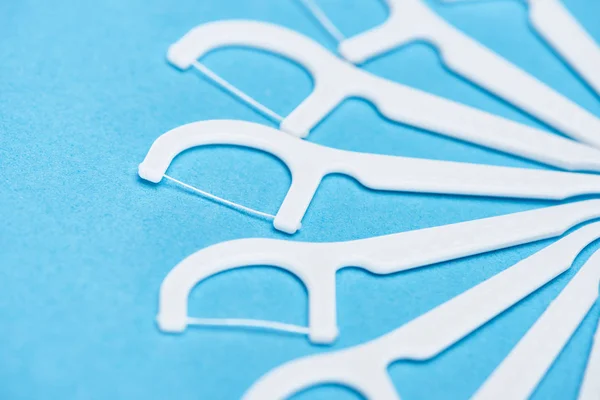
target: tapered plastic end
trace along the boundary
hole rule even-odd
[[[156,183],[160,182],[163,176],[163,171],[152,167],[145,162],[144,162],[139,165],[138,169],[138,173],[139,177],[147,181],[151,182]]]
[[[338,337],[339,335],[339,331],[336,327],[331,329],[323,329],[319,330],[311,329],[309,334],[309,338],[312,343],[319,344],[330,344],[334,342]]]
[[[301,223],[293,224],[295,223],[290,223],[287,221],[283,221],[279,219],[276,217],[273,222],[273,225],[276,229],[280,231],[291,235],[296,233],[297,231],[301,229],[302,225]]]
[[[170,64],[177,68],[181,70],[185,70],[191,67],[194,62],[197,61],[197,53],[194,48],[190,48],[186,41],[182,40],[170,46],[167,53],[167,59]]]
[[[185,318],[174,318],[173,316],[169,316],[160,314],[158,314],[156,320],[157,325],[161,331],[173,333],[179,333],[184,332],[187,326],[187,322]]]

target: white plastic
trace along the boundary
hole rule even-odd
[[[402,359],[421,360],[429,359],[437,355],[544,285],[569,268],[581,250],[592,241],[600,237],[600,223],[594,223],[580,229],[489,279],[415,319],[403,326],[383,336],[369,342],[340,351],[310,356],[292,361],[271,371],[258,380],[244,395],[243,400],[257,400],[284,399],[301,390],[318,384],[331,383],[346,385],[356,390],[370,400],[383,400],[400,399],[387,373],[387,367],[393,361]],[[586,263],[585,268],[597,270],[600,265],[600,251]],[[437,249],[437,242],[431,241],[428,249]],[[578,281],[577,286],[584,289],[590,285]],[[525,397],[501,397],[505,399],[520,399]]]
[[[474,400],[507,399],[524,399],[529,398],[598,298],[598,289],[600,282],[600,251],[597,251],[583,266],[546,310],[481,387],[474,396]],[[594,378],[600,381],[600,374]]]
[[[338,58],[313,40],[296,32],[277,25],[254,21],[234,20],[208,23],[194,28],[169,48],[167,58],[174,65],[184,70],[198,64],[197,59],[211,50],[224,46],[246,46],[263,49],[289,58],[303,66],[312,74],[314,81],[314,90],[294,111],[281,122],[280,128],[284,131],[303,138],[329,113],[345,99],[352,97],[362,97],[373,103],[383,115],[393,120],[451,137],[568,170],[583,170],[600,172],[600,151],[553,134],[521,124],[406,86],[381,78],[360,69]],[[591,141],[600,147],[600,129],[585,130]],[[231,85],[227,83],[230,91],[257,107],[255,101],[236,90],[231,90]],[[572,113],[574,118],[580,115],[567,107],[566,111]],[[543,98],[538,106],[546,107]],[[272,112],[265,112],[263,107],[261,111],[269,116]],[[563,112],[551,111],[558,116]],[[276,114],[275,120],[282,118]]]
[[[600,95],[600,47],[569,12],[559,0],[529,0],[529,14],[531,23],[536,30],[573,68],[596,92]]]
[[[595,334],[593,346],[589,358],[581,388],[579,393],[578,400],[595,400],[600,399],[600,320]]]
[[[359,63],[399,46],[419,39],[432,44],[439,50],[442,61],[449,69],[520,108],[540,120],[545,122],[573,138],[600,148],[600,119],[575,103],[449,24],[434,12],[421,0],[386,0],[390,10],[389,17],[383,24],[341,42],[339,46],[339,51],[343,57],[354,63]],[[552,6],[540,5],[548,0],[537,0],[532,3],[532,20],[543,29],[541,20],[546,17],[553,17],[545,24],[552,24],[560,16],[551,10]],[[598,76],[598,63],[595,55],[589,54],[590,61],[581,65],[588,75]],[[587,57],[576,50],[570,50],[569,55],[577,54],[577,60]],[[568,34],[574,33],[573,24],[567,24]],[[564,48],[573,42],[564,40]],[[560,40],[557,35],[552,35],[554,41]],[[563,15],[560,22],[567,22]],[[550,29],[545,29],[546,34],[550,35]]]
[[[244,239],[220,243],[198,251],[180,262],[165,278],[160,289],[159,302],[158,325],[163,331],[182,332],[188,324],[187,305],[189,293],[198,283],[218,273],[248,266],[267,265],[279,267],[297,276],[306,286],[309,299],[309,336],[311,341],[319,343],[331,343],[337,336],[335,281],[336,272],[346,266],[360,267],[376,274],[388,274],[557,236],[578,224],[600,216],[600,200],[587,200],[579,202],[471,221],[371,238],[344,242],[322,243],[295,242],[270,239]],[[575,233],[573,240],[592,228],[585,227]],[[561,260],[570,253],[566,251],[553,261]],[[570,243],[570,239],[563,239],[562,243]],[[599,226],[595,225],[594,232],[598,231]]]
[[[580,195],[600,193],[600,175],[494,166],[353,152],[330,148],[289,136],[273,128],[251,122],[228,120],[213,120],[192,123],[175,128],[156,139],[138,170],[140,177],[154,183],[160,182],[174,158],[187,149],[205,145],[226,144],[250,147],[270,153],[282,160],[290,170],[292,177],[292,184],[272,223],[276,229],[293,235],[300,227],[302,219],[323,177],[329,174],[338,173],[353,177],[366,187],[377,190],[521,198],[558,200]]]

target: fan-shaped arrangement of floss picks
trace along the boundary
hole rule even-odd
[[[339,57],[305,35],[272,23],[247,20],[224,20],[198,25],[168,47],[167,61],[179,70],[197,69],[234,96],[279,125],[275,127],[228,119],[199,121],[176,127],[157,138],[138,167],[138,176],[157,185],[163,178],[231,207],[272,221],[274,228],[289,235],[314,226],[303,218],[325,176],[339,173],[353,178],[366,188],[380,191],[558,201],[578,196],[600,196],[600,119],[449,24],[421,0],[386,0],[390,13],[385,23],[347,39],[313,0],[298,0],[339,43]],[[160,284],[157,324],[161,332],[180,333],[192,325],[293,333],[306,336],[312,344],[332,344],[341,334],[337,323],[336,272],[346,267],[357,267],[381,276],[549,239],[556,239],[540,250],[385,335],[347,349],[298,358],[270,370],[246,390],[244,400],[280,400],[319,384],[340,384],[352,388],[370,400],[388,400],[401,398],[386,369],[396,360],[427,360],[435,357],[486,324],[567,271],[586,247],[600,239],[600,198],[583,198],[564,204],[551,204],[537,209],[363,239],[334,242],[301,242],[279,239],[249,238],[226,241],[198,250],[175,265]],[[519,168],[346,151],[309,142],[311,130],[345,100],[356,96],[370,101],[384,117],[400,123],[549,166],[560,170]],[[472,399],[525,399],[531,396],[599,298],[600,278],[600,251],[595,251],[474,393]],[[291,172],[291,185],[278,211],[273,215],[217,197],[167,174],[173,159],[188,149],[212,145],[234,145],[266,152],[281,160]],[[230,318],[206,318],[188,315],[188,299],[193,288],[214,275],[251,266],[275,266],[294,275],[305,285],[308,299],[308,326],[256,319]],[[518,123],[375,75],[356,65],[416,39],[427,41],[439,49],[443,63],[452,71],[563,133],[566,137]],[[228,46],[240,46],[267,51],[288,58],[307,69],[314,79],[314,90],[288,116],[281,116],[219,76],[199,61],[209,51]],[[600,93],[600,47],[558,0],[527,0],[531,25],[596,92]],[[578,394],[580,400],[600,400],[600,326],[599,322]],[[363,135],[378,135],[375,128]]]

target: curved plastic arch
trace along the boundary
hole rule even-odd
[[[306,137],[310,130],[344,100],[351,97],[362,97],[370,102],[389,119],[454,138],[565,169],[600,171],[600,151],[570,140],[440,97],[378,77],[338,58],[315,41],[297,32],[269,23],[241,20],[225,20],[204,24],[192,29],[169,48],[167,56],[169,62],[181,69],[187,69],[209,51],[225,46],[241,46],[257,48],[287,57],[310,72],[314,82],[313,91],[295,110],[282,121],[280,128],[284,131],[299,137]],[[597,139],[600,148],[600,135]]]
[[[201,281],[217,273],[252,265],[269,265],[285,270],[298,277],[307,289],[309,301],[309,334],[311,341],[319,343],[331,343],[337,336],[335,281],[336,272],[344,267],[351,266],[362,268],[376,274],[388,274],[518,245],[557,236],[581,222],[600,217],[600,200],[590,200],[580,202],[471,221],[365,239],[343,242],[321,243],[295,242],[271,239],[243,239],[220,243],[201,250],[186,258],[169,273],[160,288],[158,325],[165,331],[180,332],[187,326],[187,304],[190,291]],[[587,230],[583,228],[576,232]]]
[[[309,296],[309,325],[316,328],[310,331],[310,339],[315,342],[331,342],[338,334],[335,318],[318,305],[325,303],[333,302],[335,307],[335,291],[331,293],[320,291],[319,286],[332,284],[335,289],[335,270],[330,263],[315,263],[314,248],[320,246],[269,239],[244,239],[220,243],[193,254],[182,261],[165,277],[160,289],[158,323],[162,330],[173,332],[181,332],[186,328],[188,316],[187,308],[189,293],[198,283],[217,273],[250,266],[265,265],[274,266],[297,276],[309,292],[313,291],[316,296]],[[326,299],[318,294],[327,295]],[[277,247],[277,251],[270,250]]]
[[[272,370],[258,380],[243,396],[241,400],[284,400],[301,391],[323,384],[336,384],[350,388],[370,400],[400,400],[395,387],[387,373],[387,365],[383,363],[377,365],[370,354],[367,346],[360,345],[344,350],[305,357],[294,360]]]
[[[301,390],[322,383],[338,383],[358,389],[365,397],[374,400],[400,399],[387,373],[387,368],[392,362],[403,359],[424,360],[432,358],[540,288],[571,267],[578,254],[592,242],[600,238],[600,221],[581,228],[494,276],[391,332],[378,338],[357,346],[338,351],[297,359],[272,370],[257,381],[244,395],[243,400],[255,400],[284,399]],[[600,251],[596,251],[581,269],[588,275],[572,279],[571,290],[574,294],[578,288],[589,292],[590,283],[588,279],[590,274],[597,280],[591,283],[597,286],[600,275]]]
[[[292,30],[267,23],[248,20],[221,20],[200,25],[192,29],[178,41],[169,47],[167,55],[169,62],[183,70],[190,68],[195,61],[211,51],[222,47],[237,46],[256,48],[280,55],[293,61],[311,73],[316,80],[328,80],[320,78],[335,78],[327,75],[329,71],[353,67],[333,54],[316,42]],[[273,36],[274,32],[278,36]]]
[[[321,160],[320,153],[328,148],[318,146],[289,137],[276,130],[256,123],[228,120],[215,120],[192,123],[175,128],[160,136],[154,143],[138,169],[139,176],[144,179],[156,183],[160,182],[174,158],[184,150],[205,145],[222,144],[228,144],[249,147],[269,153],[280,159],[287,167],[292,176],[292,184],[274,221],[274,226],[278,229],[288,233],[294,233],[301,227],[301,220],[324,174],[316,167],[321,167],[314,159]]]
[[[465,195],[559,200],[578,195],[600,193],[600,175],[515,168],[362,153],[334,149],[298,139],[266,126],[250,122],[227,120],[215,120],[191,123],[171,130],[156,139],[138,170],[139,177],[155,183],[159,183],[175,156],[187,149],[204,145],[227,144],[249,147],[268,152],[282,160],[291,172],[292,184],[273,222],[275,229],[292,234],[300,228],[302,219],[323,177],[329,174],[339,173],[351,176],[368,188],[378,190]]]
[[[294,149],[289,146],[289,138],[276,130],[260,124],[242,121],[228,120],[211,120],[191,123],[177,127],[168,131],[157,138],[138,169],[139,174],[143,179],[156,183],[160,182],[174,158],[186,150],[196,147],[211,145],[231,145],[252,148],[273,155],[285,164],[293,174],[292,166],[305,167],[297,164],[302,160],[295,155]],[[297,142],[300,147],[304,146],[301,142]]]

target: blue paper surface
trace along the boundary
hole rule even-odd
[[[257,378],[286,361],[332,348],[310,345],[304,337],[229,330],[191,328],[181,335],[163,335],[155,325],[158,289],[163,278],[184,256],[221,241],[249,237],[268,237],[308,241],[350,240],[515,212],[557,203],[374,192],[343,176],[326,177],[305,217],[302,232],[291,238],[275,231],[269,223],[209,202],[168,183],[149,185],[136,178],[137,167],[155,138],[171,128],[197,120],[228,118],[272,124],[195,73],[176,71],[164,61],[167,47],[195,25],[219,19],[240,18],[270,21],[298,30],[334,50],[335,44],[296,1],[260,0],[0,1],[0,325],[0,399],[238,399]],[[340,338],[332,349],[339,349],[381,336],[553,242],[546,241],[383,277],[348,267],[336,277]],[[551,302],[598,245],[588,246],[568,272],[430,362],[395,362],[389,370],[401,396],[407,399],[462,399],[471,395]],[[515,0],[500,0],[449,5],[430,2],[447,20],[600,117],[600,99],[528,28],[526,7]],[[366,102],[349,99],[316,128],[309,140],[332,147],[368,152],[535,168],[542,166],[386,121]],[[275,213],[291,181],[286,167],[274,158],[258,152],[228,147],[213,147],[189,151],[177,158],[169,170],[172,176],[226,198],[263,211]],[[305,288],[291,276],[273,268],[250,268],[219,275],[199,285],[190,296],[190,316],[261,318],[306,325],[308,316]],[[274,56],[245,49],[225,49],[202,58],[209,67],[279,113],[286,115],[311,91],[311,77],[297,65]],[[414,43],[363,65],[371,72],[535,126],[544,126],[503,102],[446,71],[431,46]],[[537,390],[534,399],[575,399],[600,311],[595,306]],[[377,0],[320,0],[320,4],[347,36],[357,33],[384,21],[388,10]],[[595,38],[600,41],[600,1],[565,0],[565,4]],[[299,393],[294,399],[360,398],[348,390],[328,385]]]

